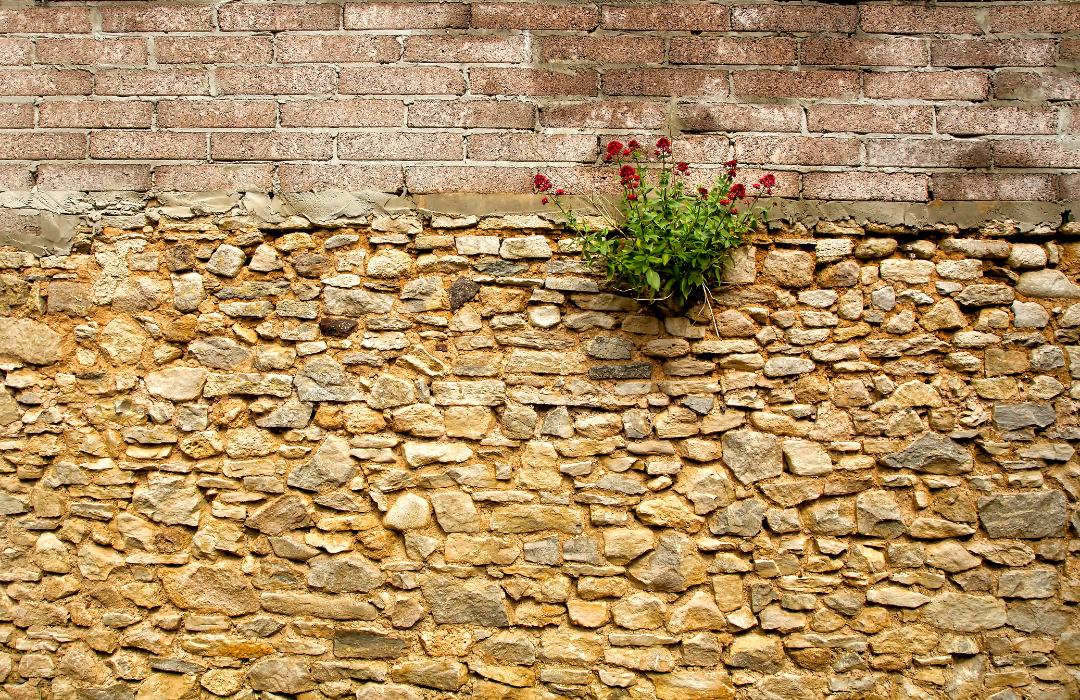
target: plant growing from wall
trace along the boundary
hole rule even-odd
[[[660,137],[650,155],[637,140],[609,142],[604,159],[616,169],[622,192],[614,207],[594,194],[589,198],[605,217],[603,225],[596,225],[574,211],[565,201],[566,190],[554,187],[548,176],[539,173],[534,176],[533,190],[543,196],[542,203],[553,202],[563,214],[569,228],[576,234],[585,261],[603,274],[621,291],[633,292],[640,299],[651,303],[666,302],[680,309],[696,299],[708,304],[712,291],[720,285],[724,266],[730,259],[731,251],[744,243],[747,234],[759,225],[763,211],[758,198],[772,193],[776,180],[770,172],[749,187],[737,181],[738,163],[729,160],[711,187],[695,187],[688,180],[690,164],[674,160],[670,138]]]

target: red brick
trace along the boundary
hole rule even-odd
[[[95,91],[97,95],[138,96],[204,95],[209,94],[209,85],[206,71],[202,69],[145,69],[120,69],[101,71],[97,73]]]
[[[38,166],[36,184],[41,190],[87,191],[101,191],[120,190],[143,191],[150,189],[151,183],[151,166],[147,164],[66,164],[60,165],[45,163]]]
[[[465,166],[443,166],[411,166],[405,168],[405,182],[410,193],[464,192],[479,193],[531,193],[533,175],[538,171],[535,167]],[[599,168],[588,166],[579,166],[575,168],[542,168],[557,186],[566,187],[569,192],[593,193],[598,187],[613,191],[613,182]]]
[[[853,6],[804,6],[775,3],[769,4],[738,6],[732,8],[732,25],[735,30],[802,32],[852,32],[855,28],[858,16],[858,9]]]
[[[211,157],[216,160],[258,161],[267,160],[329,160],[333,154],[333,140],[330,134],[276,131],[278,132],[232,132],[216,133],[211,135]]]
[[[126,2],[121,5],[98,6],[97,10],[101,18],[102,31],[110,33],[143,32],[173,32],[208,31],[213,29],[213,7],[209,5],[191,4],[172,4],[161,2]]]
[[[737,160],[742,163],[770,165],[775,164],[800,165],[858,165],[860,161],[860,143],[857,139],[789,136],[740,136],[735,139],[735,152]]]
[[[671,39],[669,59],[671,63],[680,64],[732,65],[787,65],[796,63],[796,45],[794,39],[773,37],[765,38],[675,38]]]
[[[157,125],[162,128],[247,128],[274,127],[276,122],[276,103],[268,100],[231,100],[217,97],[206,100],[163,100],[158,103]]]
[[[286,192],[313,191],[355,191],[365,189],[387,192],[399,192],[402,186],[402,168],[395,165],[342,164],[281,164],[278,170],[281,191]]]
[[[412,2],[359,2],[345,4],[344,25],[346,29],[421,29],[466,28],[470,22],[470,7],[468,3]]]
[[[729,72],[722,70],[679,68],[637,68],[639,69],[609,71],[605,73],[602,80],[603,92],[609,95],[674,96],[679,97],[699,96],[723,97],[728,94]]]
[[[797,98],[852,97],[859,95],[859,73],[854,71],[808,70],[790,71],[749,70],[747,71],[733,71],[732,76],[735,95],[739,97],[751,96]]]
[[[1072,134],[1076,134],[1080,133],[1080,105],[1069,105],[1061,108],[1063,125],[1063,133]]]
[[[74,34],[91,32],[93,28],[90,7],[7,7],[0,9],[0,26],[5,34],[18,34],[23,33],[34,34],[51,33]]]
[[[6,129],[29,128],[34,128],[34,106],[30,103],[0,103],[0,123]]]
[[[542,126],[560,128],[642,129],[654,130],[663,128],[666,121],[665,105],[653,102],[607,101],[596,101],[581,103],[556,103],[541,107],[540,122]]]
[[[920,38],[891,37],[887,39],[849,39],[810,37],[803,40],[800,50],[800,63],[804,65],[898,66],[918,66],[927,64],[929,55],[926,41]]]
[[[859,5],[861,29],[865,32],[896,34],[970,34],[979,35],[983,33],[977,19],[976,8],[968,7],[934,7],[887,4],[868,4]],[[996,7],[990,12],[991,16],[1002,9]]]
[[[807,127],[810,132],[891,133],[930,133],[933,128],[934,109],[930,106],[905,105],[901,106],[836,104],[818,104],[807,107]]]
[[[0,160],[61,160],[82,159],[86,157],[86,136],[82,133],[15,132],[0,132]]]
[[[1057,124],[1057,111],[1052,107],[976,106],[950,106],[937,108],[937,130],[941,133],[965,135],[980,134],[1052,134],[1056,132]]]
[[[342,99],[330,100],[309,100],[282,103],[280,107],[280,124],[285,127],[375,127],[379,126],[392,127],[403,126],[405,114],[404,102],[397,100]]]
[[[551,62],[575,62],[613,64],[633,63],[638,64],[663,62],[664,58],[663,40],[656,37],[620,36],[545,36],[534,39],[535,49],[539,60]]]
[[[722,164],[732,159],[734,153],[731,141],[727,136],[713,135],[684,135],[675,137],[673,147],[673,158],[677,161],[689,162],[694,170],[708,164]],[[710,178],[719,173],[710,170]]]
[[[557,135],[509,133],[510,134],[474,134],[469,136],[467,142],[467,151],[469,160],[492,161],[569,162],[594,162],[597,156],[597,136],[582,134],[555,134]]]
[[[472,4],[472,26],[476,28],[504,29],[551,30],[568,30],[591,31],[598,26],[597,10],[594,6],[518,2],[510,3],[488,2],[477,2]]]
[[[922,174],[869,172],[812,172],[802,175],[803,196],[808,199],[839,200],[927,201],[928,177]]]
[[[386,94],[431,95],[459,95],[465,92],[465,82],[462,70],[444,67],[342,67],[340,74],[339,92],[343,94],[373,95]]]
[[[224,67],[216,69],[217,84],[221,94],[264,95],[313,95],[334,93],[336,83],[336,69],[331,66],[303,66],[301,67]]]
[[[401,48],[396,38],[389,36],[321,35],[284,34],[277,39],[277,59],[283,63],[312,63],[391,62],[398,60],[401,53]]]
[[[998,140],[994,142],[994,157],[995,165],[1001,167],[1064,168],[1080,168],[1080,139],[1017,139],[1015,140]]]
[[[90,135],[90,154],[92,158],[101,159],[206,159],[206,134],[151,131],[92,131]]]
[[[340,6],[331,4],[283,4],[245,3],[224,5],[218,11],[218,23],[222,31],[283,31],[328,30],[338,29],[340,25]]]
[[[339,135],[338,154],[340,159],[373,161],[390,160],[410,161],[422,160],[426,161],[439,160],[459,161],[463,159],[463,138],[460,133],[452,132],[382,131],[379,132],[343,133]]]
[[[0,191],[21,191],[30,190],[34,185],[34,178],[30,163],[24,164],[0,164]]]
[[[1080,58],[1080,39],[1067,39],[1063,38],[1060,42],[1059,51],[1059,56],[1062,61],[1075,61]]]
[[[418,101],[409,106],[408,123],[409,127],[509,128],[532,128],[535,123],[535,112],[533,104],[510,100],[495,100],[486,99],[465,101]]]
[[[801,130],[802,108],[796,105],[691,104],[679,106],[677,117],[681,130],[691,132],[731,132],[754,131],[779,132],[797,132]]]
[[[454,62],[467,63],[514,63],[527,61],[529,57],[523,37],[480,36],[476,35],[413,35],[406,38],[404,57],[405,61],[444,63]]]
[[[902,166],[922,168],[931,167],[976,168],[988,167],[990,163],[990,142],[966,140],[914,139],[873,139],[866,142],[867,164],[871,166]]]
[[[469,70],[470,91],[477,95],[552,96],[597,95],[597,72],[590,70],[579,70],[567,72],[528,68],[499,68],[473,67]]]
[[[665,3],[657,6],[647,7],[619,7],[605,6],[602,10],[602,26],[606,29],[617,29],[640,30],[646,28],[658,31],[726,31],[730,28],[728,8],[724,5],[702,4],[671,4]]]
[[[272,39],[268,36],[188,36],[176,37],[164,36],[154,38],[155,54],[158,63],[228,64],[232,63],[249,64],[268,64],[273,58]]]
[[[236,164],[214,163],[194,165],[159,165],[154,168],[153,177],[154,189],[160,191],[225,191],[229,192],[248,191],[271,191],[274,187],[273,182],[274,166],[270,164]]]
[[[1080,74],[1074,71],[1046,73],[1012,70],[1014,71],[997,71],[993,78],[994,96],[998,99],[1013,99],[1031,102],[1041,102],[1049,100],[1080,100]]]
[[[42,102],[39,107],[39,123],[42,128],[148,128],[152,125],[153,111],[153,103],[144,101],[88,100],[58,100]]]
[[[964,67],[1036,66],[1053,66],[1057,61],[1055,42],[1051,40],[934,39],[931,43],[931,63],[936,66]]]
[[[36,62],[61,65],[67,64],[86,65],[145,65],[147,61],[146,40],[134,38],[116,38],[100,39],[78,38],[41,38],[36,41]]]
[[[990,32],[1012,34],[1029,33],[1058,34],[1069,31],[1074,32],[1080,29],[1080,6],[1066,2],[1052,4],[1030,3],[1014,6],[995,7],[987,14],[988,28]]]
[[[93,88],[93,77],[90,72],[82,70],[60,70],[48,68],[35,68],[33,69],[16,69],[0,70],[0,96],[38,96],[61,95],[89,95]]]
[[[1037,174],[939,173],[931,175],[933,198],[946,201],[964,200],[998,201],[1002,200],[1041,201],[1051,201],[1056,199],[1054,176]]]
[[[864,93],[866,97],[879,99],[926,100],[982,100],[987,98],[989,81],[986,72],[969,70],[970,71],[866,72],[863,77]]]
[[[32,51],[33,45],[31,40],[27,38],[22,38],[6,37],[0,36],[0,65],[29,65],[32,61]]]

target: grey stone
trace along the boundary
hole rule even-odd
[[[922,620],[932,626],[959,632],[979,632],[999,628],[1006,624],[1007,619],[1005,603],[991,596],[956,593],[942,593],[933,598],[929,603],[921,608]]]
[[[707,567],[690,538],[686,534],[670,532],[661,535],[656,549],[626,569],[629,576],[650,591],[674,593],[685,591],[691,586],[703,583],[707,577]]]
[[[173,275],[171,278],[174,308],[183,313],[196,311],[206,297],[202,276],[196,272],[190,272],[185,274]]]
[[[764,366],[764,374],[768,377],[782,377],[798,375],[813,371],[815,367],[815,363],[811,360],[804,358],[781,356],[768,359]]]
[[[1061,299],[1071,299],[1080,298],[1080,286],[1071,281],[1059,270],[1045,269],[1021,273],[1016,286],[1016,291],[1027,297],[1034,298]]]
[[[545,237],[537,235],[518,238],[507,238],[502,240],[499,255],[505,259],[546,259],[552,257],[552,251]]]
[[[310,460],[292,471],[288,478],[288,484],[293,487],[309,491],[318,491],[328,487],[340,486],[351,480],[357,473],[357,468],[350,454],[350,447],[347,441],[335,435],[328,435],[319,446]]]
[[[0,317],[0,356],[7,356],[33,365],[51,365],[61,358],[61,335],[43,323],[27,319]]]
[[[334,593],[364,593],[376,589],[384,583],[385,578],[379,568],[366,558],[358,554],[344,555],[309,562],[310,568],[306,582],[312,587]]]
[[[310,673],[308,665],[305,661],[283,658],[267,658],[259,661],[249,668],[247,674],[248,684],[252,689],[293,695],[310,691],[316,687],[316,683]]]
[[[856,497],[856,510],[857,530],[859,534],[890,539],[897,537],[906,531],[906,526],[903,520],[903,514],[896,501],[889,492],[880,489],[863,492]]]
[[[173,367],[146,374],[145,381],[147,391],[152,395],[171,401],[189,401],[195,399],[200,395],[208,375],[207,369],[188,367]]]
[[[953,298],[962,306],[971,306],[978,307],[1011,304],[1015,297],[1013,289],[1007,286],[998,284],[973,284],[967,286]]]
[[[246,260],[246,256],[241,248],[227,244],[221,244],[214,252],[205,266],[208,271],[217,275],[231,278],[236,276],[242,268]]]
[[[647,379],[652,376],[653,364],[643,362],[641,363],[611,364],[594,366],[589,368],[588,373],[589,378],[600,380],[643,379]]]
[[[888,466],[898,469],[907,469],[934,474],[947,475],[956,475],[971,471],[973,464],[971,453],[949,437],[934,433],[925,433],[900,452],[886,457],[885,461]]]
[[[132,494],[132,503],[138,511],[147,515],[153,520],[168,525],[177,525],[198,526],[202,510],[206,505],[196,486],[187,483],[185,477],[158,473],[152,473],[148,477],[146,485],[137,487]]]
[[[1028,427],[1036,427],[1043,428],[1052,424],[1057,419],[1053,405],[1038,403],[1017,403],[1013,404],[995,404],[992,412],[994,424],[1001,430],[1016,430]]]
[[[393,297],[387,295],[374,293],[361,289],[345,289],[329,287],[322,293],[327,313],[334,315],[353,317],[365,316],[371,314],[385,314],[390,312],[393,304]]]
[[[782,287],[793,288],[800,288],[809,286],[813,281],[815,262],[812,254],[801,251],[773,250],[766,255],[763,265],[763,271],[766,278]]]
[[[364,400],[364,394],[356,385],[355,378],[339,363],[327,355],[319,355],[308,361],[298,373],[295,379],[298,398],[302,401],[317,401],[350,402]]]
[[[246,526],[270,536],[276,536],[288,531],[307,527],[311,525],[311,517],[303,500],[298,496],[290,494],[276,499],[254,510],[245,521]]]
[[[747,484],[780,475],[783,471],[781,443],[776,437],[770,434],[745,429],[726,432],[722,439],[724,463],[729,467],[740,482]]]
[[[442,576],[430,575],[421,582],[421,590],[436,624],[469,624],[490,627],[506,627],[510,625],[503,591],[498,584],[482,579],[455,579]]]
[[[376,630],[356,629],[358,630],[341,629],[334,631],[333,642],[334,656],[338,658],[379,659],[396,659],[407,653],[407,644],[404,640]]]
[[[248,362],[251,357],[251,352],[246,348],[230,338],[222,337],[211,337],[197,340],[189,344],[188,351],[200,364],[216,369],[234,369]]]
[[[978,517],[990,538],[1009,538],[1032,539],[1063,536],[1067,517],[1066,499],[1062,492],[1054,490],[982,496],[978,501]]]

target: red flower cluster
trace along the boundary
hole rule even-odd
[[[665,136],[657,139],[655,146],[655,153],[657,157],[663,158],[672,154],[672,145],[670,139]]]
[[[675,174],[688,174],[690,170],[688,162],[680,162],[675,165],[674,170]]]
[[[723,163],[726,169],[726,173],[728,177],[735,178],[737,171],[737,160],[733,159]]]
[[[616,139],[607,143],[606,153],[604,158],[605,162],[609,162],[619,156],[624,149],[624,145]]]
[[[733,183],[729,189],[728,196],[731,200],[743,199],[746,198],[746,187],[741,183]]]
[[[535,192],[546,192],[550,190],[552,186],[551,180],[541,173],[537,173],[533,179],[533,188]]]

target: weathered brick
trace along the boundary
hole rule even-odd
[[[1057,110],[1049,107],[983,106],[951,106],[937,108],[937,128],[940,133],[964,135],[981,134],[1054,134],[1057,129]]]
[[[201,160],[207,156],[206,135],[201,133],[160,132],[142,131],[94,131],[90,133],[90,157],[101,159],[196,159]]]
[[[75,34],[90,33],[93,29],[90,7],[0,7],[0,26],[5,34],[18,34],[22,33],[35,34],[50,33]]]
[[[944,200],[1019,200],[1052,201],[1057,197],[1053,175],[1037,174],[964,173],[934,173],[931,177],[931,184],[934,198]]]
[[[606,6],[602,8],[602,28],[609,29],[639,30],[645,28],[661,31],[726,31],[730,28],[728,8],[723,5],[703,4],[666,4],[651,6],[624,7]]]
[[[906,173],[858,172],[811,172],[803,174],[802,179],[803,196],[809,199],[840,200],[926,201],[927,196],[928,179],[926,175]]]
[[[418,101],[408,107],[408,125],[412,127],[506,128],[533,128],[535,121],[535,109],[532,104],[509,100],[485,100],[463,101]]]
[[[542,107],[540,113],[540,122],[542,126],[560,128],[655,129],[660,129],[666,121],[666,112],[663,104],[652,102],[602,101],[579,103],[556,103]]]
[[[276,119],[276,105],[273,101],[263,100],[232,100],[216,97],[205,100],[163,100],[158,103],[157,123],[159,127],[168,128],[247,128],[274,127]]]
[[[579,134],[559,134],[555,135],[511,133],[507,134],[475,134],[468,136],[467,149],[468,158],[472,160],[501,161],[528,161],[537,162],[552,161],[575,162],[594,162],[597,156],[597,137],[593,135]]]
[[[1050,34],[1065,31],[1076,31],[1080,26],[1080,7],[1070,3],[1050,4],[1029,3],[1022,5],[996,7],[987,14],[988,30],[993,33],[1017,34],[1030,33]]]
[[[0,160],[68,160],[85,158],[87,150],[85,133],[19,132],[0,132]]]
[[[794,39],[777,37],[757,38],[698,38],[671,38],[669,60],[676,64],[737,65],[787,65],[796,63],[796,44]]]
[[[1065,201],[1080,201],[1080,173],[1065,173],[1057,176],[1057,197]]]
[[[209,5],[150,2],[127,2],[121,5],[98,6],[97,11],[100,16],[102,31],[113,33],[136,32],[183,32],[208,31],[213,28],[213,7]]]
[[[273,189],[274,169],[273,164],[236,164],[215,163],[194,165],[158,165],[153,170],[153,188],[160,191],[260,191],[265,192]]]
[[[62,95],[89,95],[93,89],[93,76],[90,72],[82,70],[64,70],[45,68],[15,69],[0,70],[0,96],[39,96]]]
[[[558,30],[592,31],[598,24],[598,14],[595,7],[586,5],[531,3],[473,2],[471,26],[476,28],[497,29]]]
[[[470,7],[468,3],[414,2],[357,2],[346,4],[344,10],[344,28],[349,29],[420,29],[465,28],[470,25]]]
[[[5,128],[15,129],[20,128],[34,128],[34,105],[30,103],[14,103],[0,102],[0,123]]]
[[[528,68],[503,68],[471,67],[469,71],[470,90],[473,94],[486,95],[502,95],[535,96],[539,95],[562,96],[584,95],[592,96],[597,94],[597,73],[591,70],[578,70],[567,72]]]
[[[185,63],[202,64],[265,64],[272,60],[273,52],[272,41],[269,36],[190,36],[174,37],[166,36],[154,38],[155,55],[158,63],[173,64]]]
[[[339,92],[343,94],[370,95],[391,94],[414,95],[430,95],[463,94],[465,90],[465,81],[463,73],[460,69],[444,67],[383,67],[345,67],[341,69],[340,77]]]
[[[209,83],[205,69],[147,69],[117,69],[96,72],[95,93],[99,95],[130,96],[157,96],[204,95],[209,94]]]
[[[1080,73],[1072,71],[1062,72],[1038,73],[1033,71],[1006,70],[994,72],[993,80],[993,88],[995,99],[1021,100],[1032,102],[1041,102],[1051,100],[1080,100]]]
[[[54,128],[126,128],[151,127],[153,115],[153,104],[147,101],[85,100],[49,100],[41,103],[39,107],[39,123],[41,127]]]
[[[850,97],[858,95],[860,88],[859,74],[854,71],[812,70],[788,71],[759,70],[748,70],[732,72],[733,89],[734,95],[738,97],[750,96],[795,98]]]
[[[739,30],[800,32],[853,32],[858,19],[858,8],[853,6],[805,6],[781,4],[757,4],[732,7],[732,29]]]
[[[514,63],[528,61],[528,54],[523,37],[512,37],[469,35],[414,35],[407,37],[403,57],[405,61],[443,63],[455,62],[466,63]]]
[[[106,164],[102,163],[82,164],[56,164],[44,163],[38,166],[36,184],[38,188],[43,190],[100,191],[124,190],[145,191],[151,188],[151,164]]]
[[[223,31],[278,31],[331,30],[340,28],[340,6],[332,4],[295,4],[237,3],[222,6],[218,12],[218,24]]]
[[[401,47],[395,37],[385,36],[325,35],[306,35],[284,34],[278,38],[276,48],[278,61],[285,63],[330,63],[375,62],[384,63],[396,61],[401,53]]]
[[[927,65],[929,54],[926,40],[919,38],[891,37],[887,39],[852,39],[809,37],[803,40],[800,49],[800,63],[804,65],[902,66]]]
[[[525,167],[473,166],[410,166],[405,168],[405,180],[408,190],[415,193],[464,192],[486,193],[501,192],[530,192],[535,168]],[[557,184],[567,183],[571,191],[589,191],[586,187],[574,187],[572,183],[582,178],[567,177],[567,169],[551,169],[545,168],[545,172],[549,173]],[[588,182],[593,181],[587,174],[584,179]],[[585,172],[596,171],[589,167]]]
[[[15,65],[28,65],[32,62],[33,56],[33,42],[28,38],[21,38],[0,36],[0,65],[12,66]]]
[[[674,139],[674,157],[679,160],[692,163],[695,170],[705,164],[721,164],[730,160],[734,155],[733,147],[729,137],[717,135],[683,135]]]
[[[604,75],[602,81],[603,92],[608,95],[619,96],[626,95],[687,97],[696,95],[714,97],[725,97],[728,93],[729,73],[724,70],[681,68],[640,68],[636,69],[608,71]]]
[[[860,143],[857,139],[789,136],[740,136],[735,139],[735,154],[738,161],[753,164],[833,165],[858,165],[860,161]]]
[[[534,39],[535,51],[540,60],[550,62],[620,64],[631,62],[640,64],[649,63],[661,63],[664,59],[663,39],[655,37],[623,36],[545,36]]]
[[[937,66],[963,67],[1038,66],[1053,66],[1057,59],[1055,41],[1048,40],[936,39],[931,41],[931,64]]]
[[[994,159],[995,165],[1003,167],[1066,168],[1080,168],[1080,139],[1070,138],[1060,139],[1035,139],[995,140],[994,145]]]
[[[1063,125],[1062,128],[1063,133],[1072,134],[1080,133],[1080,105],[1069,105],[1061,108]]]
[[[978,22],[976,7],[936,7],[888,4],[865,4],[859,6],[860,17],[859,21],[860,27],[864,32],[898,34],[983,34]],[[990,14],[996,14],[1002,8],[995,8]]]
[[[38,63],[61,65],[142,65],[147,63],[147,50],[145,40],[136,38],[114,38],[100,39],[78,38],[40,38],[35,45],[35,56]]]
[[[881,99],[962,100],[978,100],[987,99],[989,80],[985,71],[970,71],[870,72],[863,75],[863,89],[866,97]]]
[[[404,124],[405,108],[404,103],[398,100],[342,99],[331,100],[306,100],[281,103],[280,114],[281,125],[285,127],[372,127],[383,126],[394,127]]]
[[[333,153],[333,138],[330,134],[276,131],[278,132],[235,132],[215,133],[211,135],[210,150],[212,158],[218,160],[256,161],[267,160],[329,160]]]
[[[340,164],[286,164],[279,165],[278,175],[281,191],[288,192],[327,190],[352,191],[367,189],[388,192],[400,191],[402,184],[402,168],[396,165]]]
[[[237,67],[223,67],[216,70],[217,83],[221,94],[263,95],[315,95],[333,93],[336,86],[336,70],[330,66],[299,66],[295,67],[261,67],[257,68]]]
[[[5,191],[23,191],[31,189],[34,185],[34,179],[30,163],[23,164],[0,164],[0,190]]]
[[[750,131],[796,132],[801,130],[802,108],[796,105],[700,104],[681,105],[676,113],[681,130],[692,132],[708,132],[712,131],[727,132]]]
[[[934,116],[934,108],[930,106],[905,105],[901,106],[836,104],[819,104],[807,106],[807,129],[812,132],[896,133],[929,133],[933,130]]]
[[[464,155],[462,134],[453,132],[381,131],[376,133],[369,132],[357,133],[343,133],[339,136],[338,157],[345,160],[367,160],[371,161],[392,160],[461,160]]]
[[[963,140],[919,139],[871,139],[866,142],[867,164],[873,166],[953,167],[960,168],[988,167],[990,163],[990,142]]]

